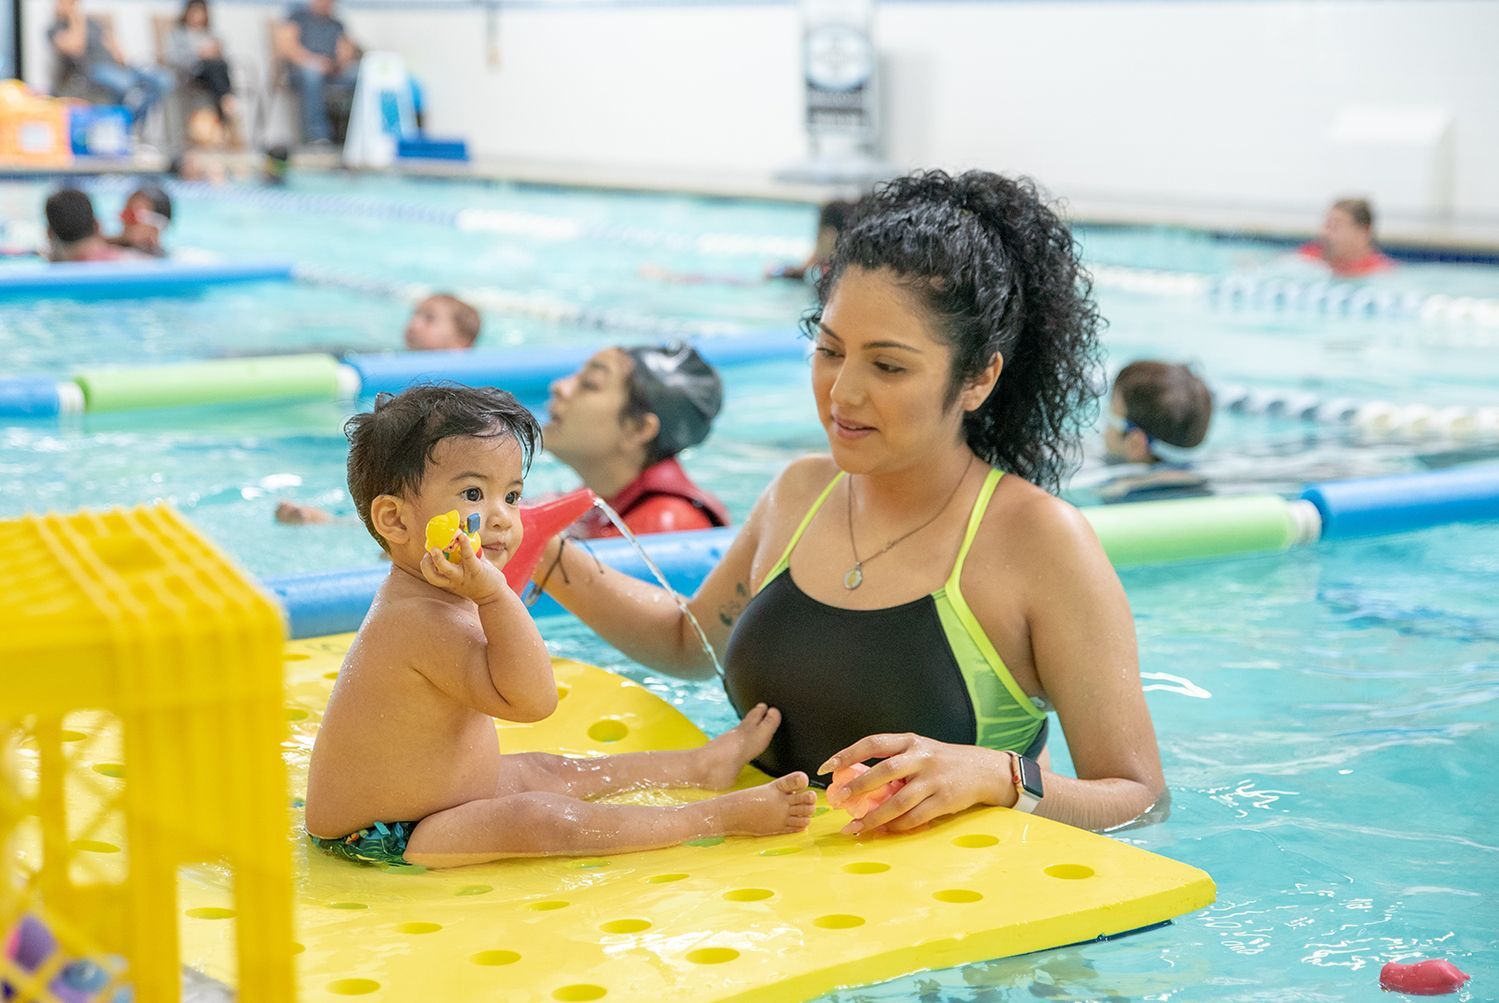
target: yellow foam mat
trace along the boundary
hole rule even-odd
[[[842,986],[868,984],[915,971],[1015,955],[1148,926],[1205,906],[1215,898],[1212,880],[1199,870],[1079,829],[1003,809],[970,811],[915,835],[859,840],[838,834],[846,815],[823,807],[806,834],[720,839],[610,858],[525,860],[418,874],[361,866],[327,856],[295,837],[300,999],[320,1002],[354,996],[386,1000],[799,1000]],[[559,711],[539,725],[500,725],[502,748],[586,754],[695,746],[706,737],[675,709],[637,685],[592,666],[558,660]],[[313,734],[350,636],[293,642],[287,647],[292,790],[301,793]],[[233,920],[223,879],[200,870],[182,883],[184,962],[231,982]]]

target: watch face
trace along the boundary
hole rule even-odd
[[[1030,794],[1039,799],[1044,795],[1041,769],[1036,761],[1024,756],[1018,756],[1022,787]]]
[[[869,40],[863,32],[848,25],[829,24],[810,29],[805,39],[806,71],[809,81],[816,86],[827,90],[846,91],[863,85],[870,77],[873,66],[873,56]]]

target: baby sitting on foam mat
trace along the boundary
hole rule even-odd
[[[777,710],[758,704],[738,726],[699,749],[574,758],[538,753],[501,755],[493,720],[539,721],[555,711],[557,694],[550,658],[533,621],[500,571],[522,542],[518,505],[525,475],[542,436],[533,416],[508,393],[490,388],[420,386],[396,396],[380,395],[372,411],[356,415],[347,423],[349,489],[367,529],[390,555],[392,567],[342,665],[312,752],[306,799],[306,828],[315,844],[338,856],[384,865],[458,866],[517,856],[584,855],[661,847],[712,834],[764,835],[800,831],[810,823],[815,799],[802,772],[760,786],[674,807],[598,804],[588,798],[641,786],[728,789],[744,765],[764,751],[781,719]],[[451,554],[426,547],[425,526],[432,517],[452,510],[480,516],[480,554],[461,533]]]

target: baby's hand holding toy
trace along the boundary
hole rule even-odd
[[[460,563],[459,534],[468,536],[476,556],[482,557],[483,553],[479,532],[481,521],[480,513],[471,513],[462,523],[456,509],[430,519],[426,526],[426,546],[428,550],[440,549],[449,562]]]

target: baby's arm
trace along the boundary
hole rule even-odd
[[[476,556],[468,537],[459,535],[460,562],[454,565],[435,547],[424,556],[420,569],[429,583],[475,602],[483,635],[467,630],[447,631],[423,651],[416,664],[429,681],[455,700],[493,717],[520,723],[542,720],[557,708],[557,692],[550,657],[529,613],[493,564]]]

